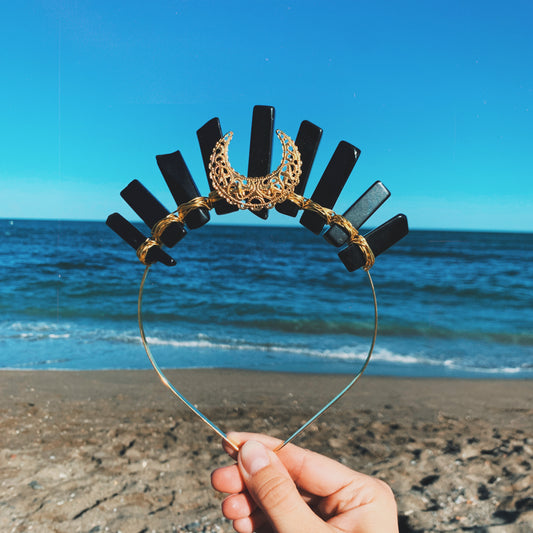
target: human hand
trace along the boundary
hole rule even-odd
[[[256,530],[265,533],[331,533],[335,532],[352,533],[398,533],[396,501],[388,485],[378,479],[356,472],[333,460],[314,452],[289,444],[276,453],[272,452],[282,441],[264,435],[248,433],[233,433],[227,436],[241,448],[237,454],[227,443],[222,444],[227,453],[237,460],[237,464],[216,469],[211,476],[212,485],[218,491],[231,494],[222,502],[222,511],[225,517],[233,521],[233,527],[239,533],[251,533]]]

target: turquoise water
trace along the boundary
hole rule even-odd
[[[353,373],[365,358],[371,338],[373,325],[371,294],[364,271],[348,273],[327,241],[300,228],[218,226],[212,224],[191,232],[170,252],[179,264],[172,268],[157,265],[151,270],[145,292],[145,327],[156,358],[163,367],[229,367],[310,372]],[[380,320],[376,349],[367,373],[406,376],[533,378],[533,234],[484,233],[439,231],[412,231],[406,238],[379,257],[372,271],[378,297]],[[140,343],[136,319],[137,291],[144,267],[137,260],[134,252],[101,222],[0,221],[0,255],[3,265],[0,292],[0,368],[35,369],[80,369],[149,368],[148,360]]]

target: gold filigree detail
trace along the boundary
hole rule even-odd
[[[248,177],[238,173],[232,168],[228,158],[228,147],[234,133],[230,132],[218,141],[211,155],[209,166],[209,173],[212,185],[219,195],[229,203],[243,209],[249,209],[255,211],[265,208],[269,209],[282,202],[293,192],[300,179],[302,162],[299,150],[290,137],[280,130],[275,130],[283,149],[282,161],[276,170],[263,177]]]

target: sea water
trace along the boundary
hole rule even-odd
[[[183,368],[220,367],[326,373],[355,373],[366,357],[373,333],[373,308],[370,287],[364,270],[348,273],[330,244],[302,228],[224,226],[209,224],[188,234],[170,253],[177,261],[177,267],[153,266],[148,275],[143,303],[144,328],[156,359],[162,367]],[[379,311],[378,337],[368,374],[403,376],[533,378],[533,234],[436,231],[411,231],[408,236],[379,257],[371,271],[376,288]],[[133,251],[101,222],[17,220],[0,220],[0,369],[149,369],[149,363],[140,340],[137,322],[138,287],[144,268]]]

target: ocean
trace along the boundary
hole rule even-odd
[[[222,226],[211,223],[189,233],[170,253],[179,263],[174,268],[156,264],[150,271],[143,298],[145,330],[155,357],[163,368],[189,368],[222,367],[279,371],[354,374],[365,359],[373,332],[372,295],[364,271],[347,272],[332,246],[303,228]],[[375,351],[366,373],[376,375],[430,377],[533,378],[533,234],[442,231],[411,231],[408,236],[379,257],[371,271],[378,297],[379,327]],[[137,323],[137,293],[144,268],[133,251],[101,222],[17,220],[0,220],[0,256],[2,265],[0,291],[0,368],[29,370],[144,369],[151,367],[140,341]]]

